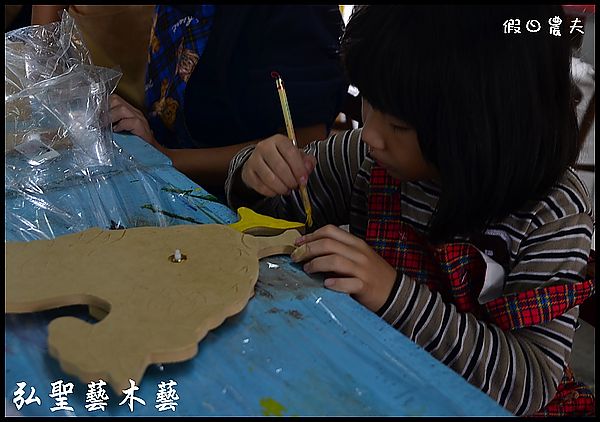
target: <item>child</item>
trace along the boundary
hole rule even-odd
[[[303,263],[307,273],[326,272],[325,287],[348,293],[516,415],[590,414],[595,407],[592,392],[573,380],[568,365],[580,303],[593,293],[594,281],[583,281],[594,225],[592,208],[586,188],[570,167],[578,156],[576,116],[573,108],[567,23],[560,6],[372,6],[359,7],[354,13],[344,35],[342,53],[349,80],[362,93],[364,127],[311,144],[302,152],[284,140],[267,140],[241,151],[232,161],[226,186],[230,206],[253,205],[257,211],[298,221],[305,219],[297,188],[306,182],[313,209],[316,231],[299,238],[292,260]],[[505,33],[505,21],[520,19],[521,33]],[[562,37],[551,34],[548,24],[562,19]],[[524,23],[534,19],[541,24],[540,32],[529,32]],[[349,223],[349,233],[336,226]]]

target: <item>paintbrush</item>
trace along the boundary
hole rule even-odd
[[[279,96],[283,113],[288,136],[292,140],[293,145],[297,147],[296,139],[286,94],[282,79],[280,75],[274,71],[270,74],[276,81],[276,86]],[[312,227],[312,210],[307,190],[306,185],[300,185],[300,192],[302,201],[306,215],[306,227]]]

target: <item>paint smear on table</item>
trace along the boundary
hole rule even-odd
[[[153,205],[151,204],[145,204],[140,207],[151,211],[155,213],[159,213],[171,218],[176,219],[178,219],[191,222],[197,224],[203,224],[203,223],[191,217],[186,217],[182,216],[163,210],[159,209]]]
[[[261,406],[262,414],[265,416],[284,416],[283,413],[286,409],[285,407],[275,400],[269,397],[267,397],[260,400],[259,402]]]

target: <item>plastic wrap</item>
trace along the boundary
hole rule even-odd
[[[176,224],[230,223],[235,221],[235,214],[215,198],[172,167],[169,159],[151,146],[135,136],[115,134],[113,162],[112,166],[95,167],[84,174],[71,171],[74,151],[68,151],[55,159],[43,174],[43,178],[27,177],[23,174],[29,166],[21,154],[8,154],[5,161],[5,241],[27,241],[39,239],[51,239],[61,235],[84,230],[91,227],[114,229],[148,226],[166,226]]]
[[[62,20],[42,26],[36,25],[17,29],[5,34],[5,65],[6,69],[5,80],[5,96],[16,94],[24,89],[37,83],[65,73],[76,64],[92,64],[89,52],[85,46],[81,34],[77,29],[73,20],[68,13],[64,12]]]
[[[21,155],[28,165],[18,174],[4,180],[11,184],[43,184],[46,177],[53,172],[49,171],[65,155],[69,157],[69,163],[62,160],[61,165],[71,173],[86,173],[95,167],[112,165],[112,131],[110,122],[108,97],[114,90],[122,74],[119,70],[105,68],[92,65],[89,53],[70,15],[65,11],[61,21],[42,26],[36,25],[18,29],[5,34],[5,153]]]

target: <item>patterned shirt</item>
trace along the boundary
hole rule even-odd
[[[440,295],[404,275],[391,294],[386,307],[379,312],[383,319],[516,415],[533,414],[553,399],[569,359],[579,311],[578,306],[547,323],[505,332],[498,327],[478,320],[471,314],[457,312],[455,306],[443,302]],[[503,240],[506,252],[504,294],[526,290],[559,282],[582,281],[584,277],[594,224],[592,205],[586,188],[573,170],[569,169],[545,198],[538,202],[531,201],[506,217],[490,225],[484,233]],[[367,225],[369,181],[373,160],[369,157],[359,129],[334,135],[326,141],[311,143],[304,151],[317,157],[317,166],[309,178],[308,187],[315,227],[331,224],[340,225],[349,224],[349,231],[364,240]],[[245,205],[265,214],[297,221],[306,220],[298,191],[287,197],[281,196],[248,204],[243,204],[233,195],[234,181],[239,182],[239,170],[254,149],[253,145],[239,152],[232,160],[226,185],[229,205],[233,208]],[[425,233],[439,197],[439,188],[434,182],[404,182],[402,189],[402,220]]]
[[[182,146],[189,147],[194,146],[185,128],[183,111],[186,85],[206,47],[211,30],[216,9],[214,5],[181,6],[157,5],[155,12],[149,47],[145,91],[145,99],[149,122],[158,141],[168,147]]]
[[[169,148],[213,148],[239,144],[267,137],[286,129],[277,91],[271,72],[277,71],[284,80],[295,128],[324,124],[329,127],[337,115],[347,88],[339,58],[340,39],[343,29],[343,21],[337,5],[252,5],[246,4],[178,5],[157,5],[150,46],[145,90],[148,121],[158,142]]]

